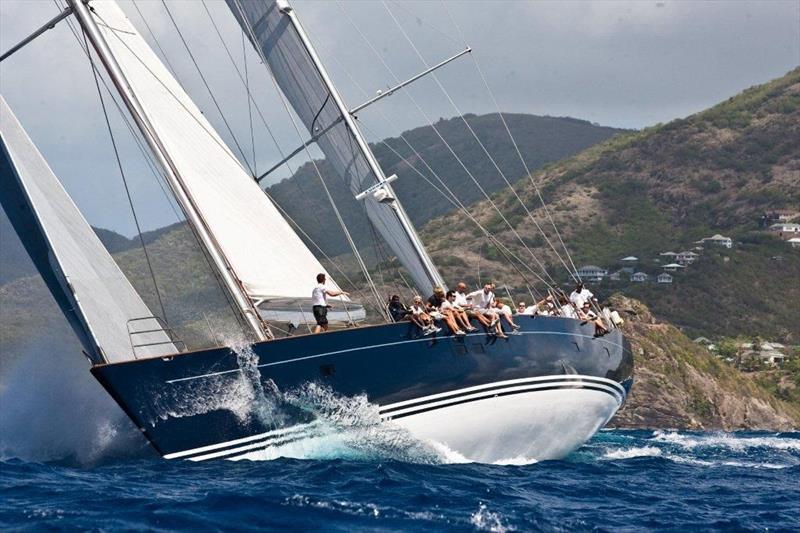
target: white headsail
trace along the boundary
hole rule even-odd
[[[287,3],[273,0],[226,0],[246,35],[266,60],[280,88],[340,179],[345,181],[353,194],[363,199],[369,219],[409,272],[419,290],[426,293],[435,285],[444,285],[442,280],[398,200],[387,202],[386,194],[392,195],[390,186],[381,184],[385,178],[373,155],[323,68],[309,42],[305,41],[298,22],[289,19],[293,14]],[[385,190],[376,195],[362,193],[376,186]]]
[[[236,276],[252,300],[278,298],[309,298],[316,274],[327,272],[293,230],[237,159],[201,112],[148,45],[115,2],[108,0],[94,0],[91,5],[96,22],[115,58],[175,167],[186,193],[192,200]],[[328,275],[329,283],[333,288],[337,287]]]
[[[7,215],[40,273],[95,363],[124,361],[140,357],[174,354],[177,350],[134,288],[119,268],[84,218],[5,102],[0,95],[0,198]]]

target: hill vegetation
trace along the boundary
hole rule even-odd
[[[420,227],[431,219],[451,211],[452,207],[418,172],[435,183],[434,172],[466,205],[484,197],[479,189],[450,153],[432,128],[428,126],[405,131],[401,137],[386,139],[371,146],[387,175],[397,174],[400,178],[392,185],[414,224]],[[509,113],[504,116],[531,170],[564,158],[625,131],[592,124],[586,121],[563,117],[546,117]],[[292,177],[269,187],[267,191],[329,256],[350,253],[349,248],[323,190],[313,165],[308,163],[299,168]],[[438,120],[435,127],[487,192],[492,193],[506,187],[504,180],[483,153],[460,117]],[[467,114],[464,118],[493,156],[498,166],[512,183],[525,175],[525,170],[498,116]],[[355,200],[347,185],[334,175],[325,161],[317,161],[317,165],[359,248],[373,245],[373,237],[361,203]]]
[[[616,294],[610,300],[626,319],[623,330],[632,344],[635,359],[636,381],[625,406],[609,424],[616,427],[637,428],[725,430],[752,429],[791,430],[800,427],[800,403],[785,401],[779,398],[774,387],[739,371],[711,355],[706,349],[695,344],[674,326],[658,322],[641,302]]]
[[[641,286],[624,288],[650,305],[656,315],[696,333],[708,336],[737,334],[775,336],[789,342],[800,340],[796,316],[800,299],[800,253],[772,237],[756,232],[759,218],[764,212],[780,209],[800,211],[800,68],[781,78],[750,89],[706,111],[639,132],[620,135],[561,162],[546,166],[532,177],[550,206],[549,210],[577,265],[596,264],[612,270],[624,255],[652,259],[660,252],[685,250],[693,242],[720,232],[738,242],[730,252],[711,249],[666,291],[663,287]],[[435,259],[448,265],[449,279],[463,278],[477,284],[479,271],[518,288],[525,286],[524,279],[465,216],[454,213],[428,222],[422,234]],[[527,245],[554,273],[566,271],[519,203],[505,190],[493,197]],[[491,206],[485,200],[469,207],[474,216],[534,271],[537,265]],[[567,258],[529,180],[519,180],[517,190],[566,263]],[[608,295],[619,287],[601,284],[593,289]],[[452,261],[451,242],[463,249],[458,261]],[[535,280],[534,274],[522,268],[527,278]],[[561,273],[555,281],[567,282],[568,278]]]

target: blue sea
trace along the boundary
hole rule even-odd
[[[280,530],[383,531],[408,530],[443,531],[558,531],[672,529],[800,531],[800,433],[632,431],[603,431],[565,460],[519,465],[450,464],[425,454],[417,462],[411,453],[384,445],[373,449],[369,442],[343,447],[336,445],[314,459],[274,459],[259,461],[176,462],[157,459],[137,443],[125,451],[118,449],[88,458],[68,457],[45,461],[4,457],[0,463],[0,530],[79,529],[108,530]]]

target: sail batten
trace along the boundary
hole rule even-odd
[[[398,200],[392,201],[393,192],[364,139],[320,63],[313,48],[304,36],[298,22],[293,24],[291,8],[285,3],[272,0],[225,0],[251,43],[265,59],[279,87],[339,178],[343,180],[353,195],[363,198],[368,218],[410,274],[418,290],[428,292],[432,285],[443,285],[442,280]],[[384,196],[362,195],[363,191],[380,184]]]
[[[169,157],[171,168],[180,179],[181,191],[189,198],[236,278],[252,300],[267,300],[273,298],[308,298],[317,273],[328,273],[300,239],[237,159],[199,109],[133,26],[115,2],[97,0],[91,3],[98,27],[137,100],[147,121]]]

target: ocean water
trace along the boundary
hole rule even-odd
[[[510,465],[456,463],[445,453],[431,454],[402,439],[375,440],[375,434],[351,434],[348,438],[332,436],[306,450],[310,459],[276,458],[269,453],[253,460],[196,463],[159,460],[137,443],[125,450],[109,445],[107,454],[95,454],[88,463],[74,456],[42,461],[5,456],[0,462],[0,530],[78,529],[237,530],[287,529],[291,530],[560,531],[669,529],[800,531],[800,433],[632,431],[603,431],[563,461]]]

